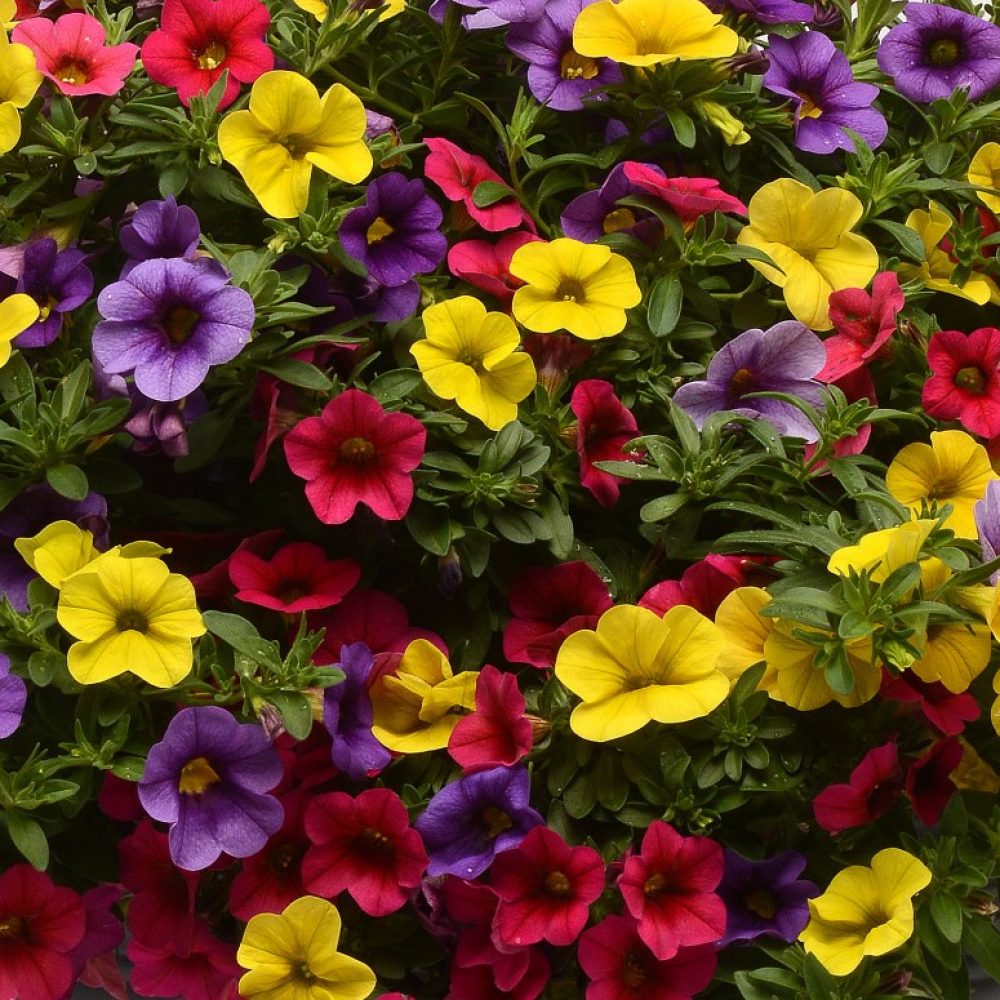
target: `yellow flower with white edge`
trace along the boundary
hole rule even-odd
[[[993,189],[994,194],[989,191],[976,191],[976,197],[993,213],[1000,213],[1000,143],[988,142],[981,146],[974,155],[967,174],[967,179],[970,184],[980,188]]]
[[[144,556],[129,558],[110,551],[63,581],[56,613],[59,624],[78,641],[68,649],[68,672],[81,684],[99,683],[129,671],[155,687],[173,687],[190,672],[193,660],[192,639],[205,633],[206,629],[196,603],[194,589],[187,577],[171,573],[161,559]]]
[[[334,83],[321,98],[314,84],[296,72],[277,70],[260,75],[252,86],[248,109],[229,113],[219,126],[218,141],[222,156],[237,169],[266,212],[277,218],[296,218],[307,206],[313,166],[346,183],[358,183],[367,177],[373,168],[372,154],[363,140],[367,126],[365,110],[359,98],[344,86]]]
[[[530,331],[543,333],[565,330],[583,339],[594,340],[618,335],[625,327],[627,310],[641,303],[641,294],[631,262],[605,245],[584,243],[571,238],[561,238],[548,242],[532,242],[520,247],[513,256],[509,268],[511,274],[525,283],[514,295],[512,305],[513,317]]]
[[[287,906],[281,914],[261,913],[251,918],[246,927],[236,956],[238,964],[249,970],[239,981],[240,997],[264,1000],[365,1000],[375,989],[376,977],[367,965],[338,951],[342,922],[336,907],[328,901],[314,896],[303,896]]]
[[[16,147],[21,135],[21,123],[18,111],[26,107],[37,91],[43,78],[38,69],[34,52],[26,45],[10,42],[4,30],[0,34],[0,154],[8,152]],[[9,0],[5,0],[0,6],[0,18],[6,30],[14,15],[17,6]]]
[[[39,318],[39,307],[31,297],[18,292],[0,301],[0,367],[4,366],[9,360],[12,354],[12,342]],[[0,105],[0,119],[2,119],[2,105]]]
[[[594,58],[609,58],[623,64],[643,67],[683,60],[724,58],[735,54],[740,40],[736,32],[720,23],[722,18],[698,0],[616,0],[600,0],[582,9],[574,24],[573,47],[579,54]]]
[[[994,472],[986,449],[967,433],[957,430],[931,432],[930,444],[912,443],[900,450],[891,463],[885,477],[887,490],[894,499],[918,515],[933,504],[943,506],[946,502],[954,508],[943,524],[960,538],[977,538],[977,532],[973,511],[975,504],[984,498],[988,482],[1000,477]]]
[[[871,866],[851,866],[838,873],[822,895],[808,901],[810,921],[799,936],[807,952],[814,955],[832,975],[846,976],[855,970],[866,956],[884,955],[903,945],[914,933],[913,897],[931,883],[931,872],[918,858],[898,848],[886,848],[872,857]]]
[[[815,192],[799,181],[783,178],[763,185],[752,197],[748,207],[749,223],[737,236],[737,244],[762,250],[778,267],[754,259],[748,262],[769,281],[782,289],[787,307],[797,320],[816,331],[832,329],[828,305],[830,294],[848,288],[865,288],[876,273],[879,265],[878,252],[872,243],[852,230],[862,217],[864,207],[855,195],[843,189],[831,188]]]
[[[531,393],[538,380],[531,356],[517,350],[521,343],[516,325],[505,313],[489,312],[479,300],[471,296],[460,296],[428,307],[422,316],[426,337],[412,345],[411,352],[429,388],[439,397],[454,400],[459,408],[479,419],[491,430],[498,430],[518,416],[518,403]]]

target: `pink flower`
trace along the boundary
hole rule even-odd
[[[612,385],[604,380],[590,379],[579,382],[572,392],[571,407],[578,421],[577,440],[581,485],[590,492],[599,503],[609,508],[618,501],[622,477],[598,469],[594,463],[602,461],[636,461],[638,456],[623,452],[623,446],[640,434],[635,418],[616,396]]]
[[[187,940],[174,939],[162,932],[154,944],[145,944],[134,938],[129,943],[125,952],[132,963],[131,986],[141,997],[182,997],[186,1000],[238,1000],[237,982],[243,971],[235,962],[235,947],[221,941],[213,935],[204,921],[199,919]]]
[[[99,21],[91,15],[75,12],[63,15],[53,22],[43,17],[32,18],[17,24],[11,36],[14,42],[26,45],[35,53],[38,69],[45,76],[54,81],[63,93],[72,96],[97,94],[110,96],[120,92],[135,63],[138,46],[128,43],[105,47],[105,30]]]
[[[817,821],[823,829],[832,834],[873,822],[889,810],[902,791],[903,777],[896,743],[891,741],[869,751],[851,773],[849,783],[830,785],[816,796],[813,803],[813,810]]]
[[[302,420],[283,440],[286,458],[293,473],[307,481],[306,496],[320,521],[327,524],[342,524],[353,516],[359,503],[384,520],[401,520],[411,505],[414,489],[411,473],[422,462],[427,432],[416,418],[404,413],[389,413],[374,397],[356,389],[348,389],[329,402],[320,415]]]
[[[905,780],[905,788],[918,818],[927,826],[935,826],[957,788],[949,775],[960,765],[964,752],[962,745],[957,739],[951,738],[937,741],[920,757],[908,767]]]
[[[517,678],[512,674],[502,672],[492,665],[485,665],[479,673],[476,684],[475,711],[460,720],[449,738],[448,753],[466,771],[498,766],[511,766],[531,750],[533,739],[531,722],[525,717],[525,700],[518,687]]]
[[[952,693],[938,681],[928,682],[922,681],[909,670],[896,678],[884,669],[880,693],[882,697],[913,705],[923,714],[924,718],[942,734],[948,736],[958,735],[965,729],[965,723],[974,721],[980,717],[981,711],[975,697],[968,692]]]
[[[715,211],[747,215],[747,207],[737,198],[723,191],[717,180],[710,178],[668,177],[658,168],[649,164],[631,161],[623,163],[625,178],[642,190],[670,206],[687,228],[701,216]]]
[[[509,270],[510,262],[516,250],[527,243],[539,241],[540,237],[532,233],[519,231],[505,234],[495,245],[482,240],[470,240],[454,244],[448,252],[447,263],[453,276],[495,296],[506,306],[511,300],[515,291],[524,283],[512,275]]]
[[[927,351],[927,360],[932,373],[924,384],[921,402],[928,415],[939,420],[958,420],[969,433],[992,439],[1000,433],[1000,329],[992,326],[975,330],[968,335],[956,330],[939,331],[932,336]]]
[[[747,568],[754,563],[746,557],[711,554],[686,569],[679,580],[667,580],[655,585],[645,592],[638,603],[640,607],[648,608],[662,617],[670,608],[679,605],[689,605],[707,617],[714,617],[719,605],[726,596],[737,588],[745,585]]]

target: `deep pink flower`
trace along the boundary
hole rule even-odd
[[[533,233],[518,231],[504,234],[495,245],[482,240],[471,240],[455,243],[448,252],[447,262],[451,275],[495,296],[505,307],[510,303],[516,289],[524,283],[511,275],[509,268],[511,260],[516,250],[527,243],[539,241],[540,237]]]
[[[320,415],[302,420],[284,439],[285,454],[291,471],[307,481],[306,496],[320,521],[327,524],[340,524],[350,520],[360,502],[383,520],[401,520],[412,503],[414,488],[411,473],[422,461],[427,433],[420,422],[408,414],[386,411],[374,397],[355,389],[348,389],[327,404]]]
[[[142,997],[181,997],[185,1000],[238,1000],[237,982],[243,971],[235,961],[235,946],[221,941],[212,934],[205,922],[199,919],[193,926],[190,936],[184,941],[173,939],[162,932],[153,944],[141,942],[134,938],[127,944],[126,955],[133,965],[131,976],[131,988]]]
[[[527,963],[523,974],[511,988],[502,988],[497,980],[495,968],[489,965],[455,966],[451,970],[448,993],[444,1000],[536,1000],[542,993],[551,975],[549,963],[541,952],[533,949],[526,953]]]
[[[12,41],[29,46],[34,53],[39,71],[55,83],[63,93],[72,96],[98,94],[109,96],[119,93],[134,66],[139,48],[133,43],[124,43],[113,46],[105,46],[106,31],[96,18],[88,14],[74,12],[60,16],[55,22],[43,17],[31,18],[16,25],[12,34]]]
[[[668,178],[659,168],[649,164],[628,161],[623,164],[626,179],[648,194],[670,206],[685,226],[690,226],[701,216],[715,211],[747,215],[747,207],[737,198],[723,191],[716,179],[681,176]]]
[[[1000,435],[1000,329],[985,326],[967,335],[957,330],[939,331],[932,336],[927,351],[927,360],[932,373],[923,386],[922,404],[928,415],[939,420],[957,420],[971,433],[990,438]]]
[[[476,682],[475,711],[460,720],[449,738],[448,753],[466,771],[502,765],[511,766],[531,751],[533,740],[532,724],[525,716],[525,700],[519,689],[516,676],[502,672],[492,665],[485,665],[480,671]]]
[[[105,771],[98,797],[98,804],[102,812],[111,819],[132,823],[137,822],[144,817],[145,813],[138,798],[138,786],[136,782],[119,778],[110,771]]]
[[[957,788],[949,776],[961,763],[964,750],[958,739],[950,738],[938,741],[908,767],[905,780],[905,788],[917,816],[926,826],[935,826]]]
[[[571,408],[577,419],[577,451],[579,456],[581,485],[603,506],[611,507],[618,501],[621,483],[626,481],[621,477],[597,468],[594,463],[604,461],[637,461],[639,456],[624,452],[623,446],[640,434],[635,418],[616,396],[611,383],[597,379],[583,380],[575,386],[571,398]]]
[[[817,795],[813,802],[813,810],[817,821],[823,829],[832,834],[873,822],[889,810],[903,789],[903,776],[899,760],[898,747],[894,740],[869,751],[851,773],[849,783],[830,785]]]
[[[493,933],[499,944],[510,947],[537,943],[543,940],[558,946],[568,946],[574,942],[587,923],[590,905],[601,895],[605,885],[604,861],[596,850],[585,846],[571,847],[554,831],[540,825],[532,829],[517,848],[499,854],[490,869],[490,885],[500,899],[493,922]]]
[[[80,978],[89,964],[115,950],[124,938],[124,930],[121,921],[113,911],[122,898],[122,887],[115,885],[100,885],[89,890],[83,894],[82,901],[85,911],[85,930],[83,938],[68,954],[73,967],[73,980]]]
[[[639,936],[657,959],[665,960],[673,957],[680,948],[718,941],[724,934],[726,923],[726,906],[716,891],[724,872],[724,858],[721,846],[708,838],[695,836],[684,837],[663,821],[656,820],[648,828],[643,838],[640,852],[627,858],[618,885],[628,910],[637,921]]]
[[[687,568],[679,580],[669,580],[656,584],[645,592],[638,602],[639,606],[650,609],[662,617],[670,608],[679,605],[688,605],[708,617],[714,617],[719,605],[726,596],[737,588],[745,585],[747,568],[753,562],[746,557],[711,554]]]
[[[922,681],[909,670],[896,678],[884,669],[880,694],[884,697],[915,706],[930,724],[945,736],[955,736],[963,731],[966,723],[980,718],[981,710],[974,696],[967,692],[954,694],[938,681],[930,682]]]

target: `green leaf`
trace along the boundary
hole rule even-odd
[[[46,469],[46,479],[49,485],[58,493],[65,498],[76,501],[83,500],[87,495],[89,488],[87,477],[83,471],[77,467],[66,464],[61,464]]]
[[[650,330],[655,336],[666,336],[675,329],[681,313],[683,302],[683,289],[679,276],[675,273],[669,273],[660,278],[653,286],[650,292],[647,307],[647,319]]]
[[[652,523],[669,519],[686,505],[690,498],[687,494],[680,493],[670,495],[655,499],[643,505],[640,511],[640,520],[645,523]]]
[[[447,506],[434,506],[427,504],[418,504],[411,509],[405,520],[406,525],[413,539],[424,549],[432,554],[440,557],[446,555],[450,548],[452,536],[450,519]]]
[[[883,229],[895,238],[898,244],[909,258],[917,262],[923,262],[925,258],[925,250],[923,242],[919,234],[907,226],[899,223],[881,219],[875,219],[871,222]]]
[[[43,872],[49,864],[49,849],[46,837],[41,827],[34,819],[14,810],[9,810],[3,813],[11,840],[17,849],[33,867]]]
[[[280,713],[290,736],[297,740],[305,739],[311,731],[314,722],[310,702],[301,692],[293,691],[275,691],[268,696],[270,701]]]
[[[423,377],[418,369],[399,369],[382,373],[370,383],[367,391],[383,404],[400,400],[406,396],[422,382]]]
[[[695,124],[691,117],[679,108],[673,107],[666,109],[666,115],[677,141],[682,147],[690,149],[694,147],[697,139]]]
[[[952,143],[934,142],[923,147],[923,157],[924,161],[932,172],[939,175],[943,174],[948,168],[954,154],[955,148]]]
[[[515,196],[515,192],[505,184],[494,181],[483,181],[476,185],[473,191],[472,199],[475,206],[479,208],[487,208],[508,198]]]
[[[942,935],[950,942],[957,944],[962,939],[963,919],[963,914],[961,906],[955,897],[946,892],[938,892],[931,897],[930,904],[930,913]]]
[[[328,392],[333,384],[330,378],[314,365],[290,357],[275,359],[266,364],[260,366],[260,370],[268,373],[288,384],[315,391]]]
[[[1000,982],[1000,934],[989,919],[980,917],[971,917],[963,922],[962,945],[995,981]]]
[[[593,810],[597,803],[594,775],[588,771],[577,775],[566,789],[563,798],[567,813],[575,819],[583,819]]]
[[[235,614],[210,610],[203,613],[204,624],[209,631],[220,638],[231,647],[258,662],[273,665],[280,662],[277,643],[264,640],[253,625],[245,619]]]

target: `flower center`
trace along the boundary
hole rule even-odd
[[[935,66],[948,66],[957,62],[962,54],[961,45],[956,40],[949,38],[938,38],[931,42],[927,51],[931,64]]]
[[[224,45],[217,41],[213,41],[201,52],[196,55],[196,61],[199,68],[203,70],[213,70],[219,67],[224,61],[227,55],[227,51]]]
[[[610,234],[631,228],[636,225],[637,220],[633,212],[627,208],[617,208],[605,216],[602,226],[604,234]]]
[[[281,845],[272,851],[268,860],[269,868],[278,877],[287,876],[292,869],[298,862],[303,852],[303,848],[293,843],[287,843]]]
[[[595,78],[599,72],[598,66],[595,60],[581,55],[571,48],[562,57],[560,63],[560,74],[563,80],[575,80],[579,79],[590,80]]]
[[[799,118],[818,118],[823,114],[823,109],[815,103],[811,95],[805,92],[796,92],[802,102],[799,109]]]
[[[569,897],[572,893],[572,886],[568,877],[562,871],[553,871],[547,875],[544,885],[545,890],[548,895],[556,897]]]
[[[304,581],[298,580],[289,580],[284,582],[277,590],[276,595],[283,603],[290,604],[309,594],[311,590]]]
[[[773,895],[764,889],[756,888],[747,893],[744,899],[744,906],[753,913],[765,919],[773,918],[777,909],[777,904]]]
[[[493,840],[505,831],[513,828],[513,822],[508,814],[494,806],[487,806],[482,814],[482,820],[487,838]]]
[[[380,242],[387,237],[393,234],[395,230],[383,217],[378,216],[371,224],[368,228],[366,234],[366,241],[369,246]]]
[[[741,397],[746,394],[756,390],[756,379],[753,372],[746,368],[740,368],[732,376],[729,383],[729,389],[731,394],[737,397]]]
[[[350,463],[361,466],[371,464],[375,457],[375,447],[369,440],[359,437],[353,437],[345,440],[339,447],[338,451],[339,457]]]
[[[559,301],[572,302],[582,304],[586,299],[586,295],[585,290],[581,282],[576,279],[568,278],[562,281],[557,288],[555,294],[555,299]]]
[[[958,371],[954,378],[954,382],[955,386],[976,395],[982,395],[985,391],[985,380],[982,370],[977,367],[967,367]]]
[[[631,987],[640,987],[649,980],[649,973],[642,955],[631,951],[626,957],[621,970],[621,977],[625,984]]]
[[[668,885],[667,880],[662,873],[655,873],[648,878],[643,885],[643,892],[646,897],[651,898],[655,898],[665,893],[668,889]]]
[[[60,82],[75,85],[81,85],[85,83],[89,80],[89,66],[85,63],[79,63],[72,61],[66,61],[59,66],[55,72],[56,77]]]
[[[146,632],[149,627],[149,623],[147,617],[140,611],[133,609],[126,609],[118,614],[116,621],[116,627],[119,632],[134,631],[141,633]]]
[[[312,145],[307,137],[293,133],[285,136],[276,136],[275,140],[279,145],[283,146],[293,159],[300,160],[304,158],[307,153],[311,151]]]
[[[196,757],[183,766],[181,770],[178,785],[179,792],[183,794],[196,795],[202,794],[206,789],[220,781],[220,777],[205,757]]]
[[[60,302],[49,294],[44,303],[39,302],[39,322],[45,321],[48,318],[52,311]]]
[[[171,343],[179,346],[187,342],[193,334],[195,326],[200,317],[198,313],[186,307],[176,305],[169,310],[163,322],[163,326],[166,334]]]
[[[960,484],[954,477],[941,477],[943,478],[933,480],[928,486],[926,497],[929,500],[942,501],[948,501],[953,500],[960,491]]]
[[[24,918],[19,916],[13,916],[0,921],[0,941],[23,937],[26,927],[26,922]]]
[[[394,853],[393,843],[390,837],[382,831],[369,827],[365,827],[356,835],[355,842],[365,855],[379,857],[391,857]]]

